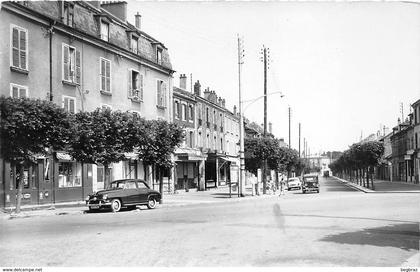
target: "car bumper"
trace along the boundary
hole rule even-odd
[[[319,187],[303,187],[302,189],[306,191],[319,191]]]
[[[94,209],[99,209],[105,207],[109,207],[111,206],[111,202],[103,200],[99,200],[101,201],[86,201],[86,204],[89,208]]]

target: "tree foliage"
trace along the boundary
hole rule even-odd
[[[1,117],[0,121],[1,127],[1,152],[4,159],[13,163],[23,163],[32,161],[35,155],[47,155],[50,148],[57,150],[63,149],[68,143],[71,135],[71,119],[67,113],[56,105],[48,101],[23,98],[19,99],[1,96],[0,99],[0,105]]]

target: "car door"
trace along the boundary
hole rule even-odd
[[[123,203],[125,204],[128,204],[137,203],[138,190],[136,182],[133,180],[128,180],[130,181],[126,181],[124,189],[125,202],[123,199]]]
[[[146,182],[141,181],[137,181],[138,186],[139,198],[139,202],[145,203],[146,202],[147,202],[148,197],[149,189],[145,183]]]

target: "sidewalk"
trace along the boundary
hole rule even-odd
[[[373,181],[374,187],[374,189],[370,188],[366,188],[357,184],[334,176],[333,177],[349,186],[366,193],[420,193],[420,186],[419,184],[415,184],[403,182],[394,182],[382,180],[375,180]]]
[[[182,191],[178,191],[174,194],[163,196],[163,204],[157,206],[161,209],[191,205],[204,204],[212,204],[228,202],[233,202],[253,200],[274,197],[278,197],[278,194],[269,194],[257,196],[253,196],[249,188],[245,193],[245,197],[238,197],[238,192],[232,190],[232,195],[229,194],[229,187],[221,187],[216,189],[212,189],[205,191],[196,191],[196,189],[192,189],[188,192]],[[20,214],[15,214],[13,209],[6,209],[4,212],[0,211],[0,219],[6,219],[23,218],[41,216],[61,215],[78,214],[82,214],[88,211],[84,201],[74,201],[76,202],[58,203],[53,206],[52,205],[32,206],[22,206]]]

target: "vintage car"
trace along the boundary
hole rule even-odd
[[[288,191],[293,190],[291,189],[296,189],[300,190],[301,188],[301,182],[299,178],[297,177],[292,177],[287,180],[287,185]]]
[[[123,207],[134,208],[138,205],[146,205],[150,209],[154,209],[157,203],[161,198],[161,194],[154,190],[150,189],[148,185],[143,180],[137,179],[125,179],[123,180],[118,180],[111,182],[107,189],[88,195],[86,199],[86,203],[90,210],[97,209],[106,208],[110,209],[114,212],[118,212]]]
[[[305,195],[306,192],[314,191],[318,193],[319,193],[319,182],[318,175],[317,175],[311,174],[313,175],[304,175],[302,179],[302,191]]]

